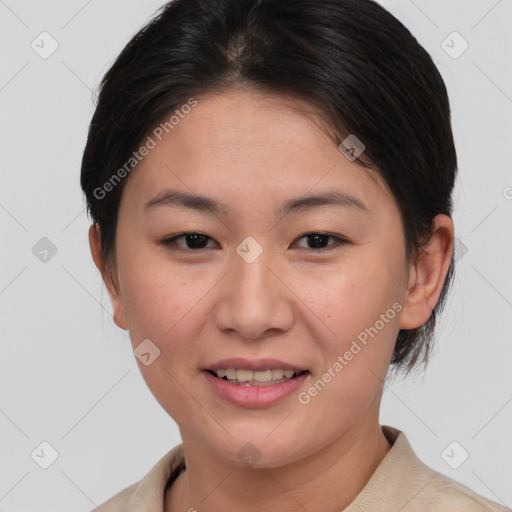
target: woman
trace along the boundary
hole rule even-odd
[[[453,275],[452,193],[457,166],[446,87],[430,57],[402,24],[372,0],[174,0],[131,40],[104,78],[83,158],[81,182],[93,221],[89,233],[92,256],[103,277],[113,305],[115,324],[128,331],[142,375],[157,400],[178,424],[183,443],[168,452],[145,477],[97,508],[103,512],[260,510],[271,506],[280,511],[502,511],[506,509],[427,467],[417,458],[402,431],[378,423],[383,384],[390,370],[408,372],[428,360],[436,317],[441,310]]]

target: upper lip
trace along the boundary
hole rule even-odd
[[[233,358],[229,359],[222,359],[206,367],[205,369],[215,371],[221,369],[242,369],[256,371],[261,371],[271,369],[293,370],[296,372],[300,372],[306,370],[306,369],[299,366],[274,359],[270,359],[268,358],[264,359],[250,360],[242,358]]]

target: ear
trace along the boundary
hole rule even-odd
[[[111,277],[107,272],[105,263],[101,251],[101,246],[100,229],[99,225],[93,223],[89,229],[89,241],[92,257],[96,266],[100,272],[110,297],[113,309],[113,318],[116,325],[122,329],[128,329],[128,324],[126,320],[126,316],[124,306],[121,295],[114,285]]]
[[[454,230],[452,218],[445,215],[437,215],[434,220],[434,230],[431,236],[420,252],[417,260],[411,267],[409,273],[409,280],[407,292],[404,302],[404,309],[400,321],[400,329],[414,329],[426,323],[437,303],[443,287],[448,269],[452,258],[454,247]]]

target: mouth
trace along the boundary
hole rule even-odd
[[[218,361],[203,368],[203,374],[207,385],[213,393],[224,401],[239,408],[264,408],[273,406],[290,397],[306,384],[311,374],[310,370],[276,359],[261,359],[231,358]]]
[[[223,380],[235,385],[244,386],[271,386],[290,381],[310,372],[307,370],[285,369],[279,368],[270,368],[262,370],[253,370],[241,368],[221,368],[214,370],[206,370],[217,379]]]

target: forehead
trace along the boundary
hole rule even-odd
[[[249,194],[267,202],[274,195],[294,197],[321,190],[337,189],[374,203],[381,194],[390,195],[381,178],[373,179],[356,163],[351,161],[340,152],[319,112],[306,102],[283,96],[268,96],[246,91],[239,90],[221,94],[211,94],[195,98],[196,105],[175,117],[173,126],[162,124],[150,133],[155,145],[132,173],[125,193],[135,195],[145,204],[166,187],[208,196],[216,195],[218,201],[228,204],[240,195]]]

